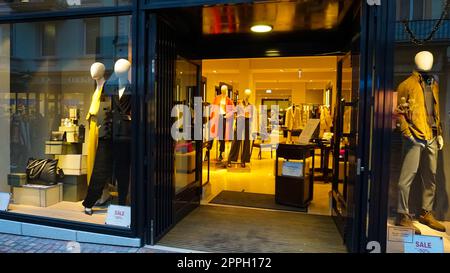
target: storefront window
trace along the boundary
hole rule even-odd
[[[0,192],[11,193],[10,212],[98,224],[105,224],[109,205],[118,205],[126,211],[130,206],[131,112],[132,83],[130,82],[131,58],[130,16],[109,17],[0,25],[0,127],[2,131],[0,154]],[[83,1],[95,3],[103,1]]]
[[[450,252],[450,211],[449,207],[450,193],[450,168],[446,167],[450,159],[450,121],[449,117],[450,109],[449,99],[450,91],[449,80],[449,46],[450,34],[443,28],[450,23],[446,19],[430,41],[419,41],[429,35],[431,30],[428,26],[436,25],[438,20],[424,20],[427,16],[418,17],[426,9],[431,14],[442,14],[442,1],[398,1],[396,27],[394,59],[394,86],[391,154],[389,201],[388,207],[387,252],[425,253],[430,252]],[[413,19],[419,19],[405,24],[401,21],[403,8],[409,9]],[[404,29],[409,29],[410,34]]]
[[[131,0],[0,0],[0,15],[16,13],[38,12],[47,11],[69,10],[83,8],[115,7],[122,6],[131,5]]]

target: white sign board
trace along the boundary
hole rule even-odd
[[[444,253],[443,237],[430,236],[416,235],[415,235],[412,243],[405,243],[404,246],[404,252],[407,253]]]
[[[282,167],[282,175],[284,176],[299,177],[303,177],[303,163],[299,162],[294,162],[284,161]]]
[[[388,239],[389,241],[398,242],[413,243],[414,237],[414,229],[401,227],[396,227],[390,226],[388,229]]]
[[[299,138],[299,144],[309,144],[313,135],[320,123],[320,119],[309,119]]]
[[[129,228],[131,224],[131,208],[128,206],[126,206],[110,205],[108,208],[106,222],[105,222],[107,225],[111,225],[125,227]]]
[[[10,201],[11,197],[10,193],[6,193],[2,192],[0,194],[0,211],[7,211]]]

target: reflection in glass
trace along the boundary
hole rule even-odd
[[[73,9],[88,8],[109,7],[113,7],[129,5],[131,4],[131,0],[117,0],[113,1],[109,0],[29,0],[25,1],[19,0],[2,0],[0,3],[0,14],[19,13],[35,12],[68,10]]]
[[[131,116],[112,116],[112,121],[108,122],[111,111],[130,114],[130,101],[132,85],[129,81],[129,70],[125,72],[115,67],[120,59],[130,62],[130,16],[109,17],[0,25],[0,127],[3,131],[0,148],[0,178],[0,192],[13,192],[13,203],[9,208],[14,212],[50,217],[58,217],[68,220],[104,224],[108,204],[130,205],[129,189],[130,175],[130,126],[120,126],[131,123]],[[94,215],[85,215],[82,203],[96,184],[96,192],[89,202],[94,206]],[[53,8],[62,1],[29,1],[34,8]],[[92,64],[101,62],[104,66],[102,82],[90,71]],[[31,160],[47,160],[44,167],[31,175]],[[100,145],[110,126],[112,131],[110,142],[111,146]],[[83,1],[81,6],[107,4],[111,1]],[[0,7],[0,13],[6,6],[18,8],[22,3],[11,4],[2,3]],[[59,168],[64,172],[56,177],[45,175]],[[94,103],[97,108],[93,116],[91,110]],[[122,155],[120,163],[114,155]],[[92,126],[92,115],[97,123]],[[48,163],[57,161],[57,165],[53,166]],[[40,190],[46,195],[38,195]],[[97,104],[92,102],[95,96]],[[96,137],[90,137],[97,131]]]

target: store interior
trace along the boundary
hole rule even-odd
[[[314,119],[319,121],[316,138],[329,143],[332,137],[333,122],[332,113],[336,100],[336,92],[332,92],[337,79],[337,56],[319,57],[298,57],[202,60],[202,77],[205,90],[203,96],[206,103],[213,104],[219,94],[219,89],[225,85],[228,91],[227,95],[237,106],[241,104],[245,96],[250,105],[254,105],[259,119],[264,117],[258,114],[264,110],[259,106],[264,105],[271,109],[272,104],[279,106],[279,128],[264,139],[260,134],[249,138],[248,145],[244,145],[245,140],[236,143],[232,140],[225,141],[225,151],[221,152],[221,141],[217,138],[211,142],[211,147],[204,147],[202,155],[203,191],[201,205],[212,205],[239,206],[245,207],[289,211],[331,216],[331,201],[330,196],[332,188],[331,180],[332,168],[332,153],[327,153],[319,148],[314,149],[314,170],[313,187],[311,200],[302,204],[286,205],[276,201],[276,184],[275,165],[277,150],[277,143],[298,143],[301,133],[309,121]],[[351,78],[343,78],[343,93],[350,93]],[[262,129],[250,124],[249,129],[254,133]],[[308,169],[312,169],[312,156],[306,160]],[[239,146],[238,155],[232,155],[233,146]],[[233,122],[233,130],[237,131],[237,121]],[[324,176],[324,168],[327,168],[328,180]],[[249,160],[242,156],[243,153],[248,154]],[[262,122],[252,118],[252,122]],[[279,165],[284,161],[279,158]],[[297,112],[292,111],[297,106]]]

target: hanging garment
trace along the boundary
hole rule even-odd
[[[298,107],[292,106],[288,108],[286,114],[285,126],[286,126],[288,130],[298,130],[302,128],[302,115],[300,107]],[[295,107],[295,111],[294,109]]]
[[[228,160],[229,165],[233,161],[234,163],[238,161],[239,154],[241,154],[241,163],[246,163],[250,162],[251,151],[250,138],[250,134],[254,135],[253,134],[257,132],[257,116],[255,107],[248,103],[246,106],[244,103],[240,103],[236,108],[237,117],[236,124],[234,132],[234,139],[232,143]]]
[[[332,125],[332,119],[328,108],[324,106],[323,105],[320,109],[320,133],[319,137],[322,138],[325,132],[330,132]]]
[[[225,135],[225,139],[222,140],[228,140],[232,139],[233,130],[232,126],[233,126],[235,107],[233,102],[230,98],[221,96],[216,96],[212,104],[211,114],[210,118],[211,122],[211,131],[210,135],[212,138],[216,138],[220,135]],[[222,122],[222,118],[226,119],[226,125],[224,129],[222,125],[221,127]],[[225,132],[222,131],[225,130]]]
[[[97,120],[97,116],[99,111],[102,93],[103,91],[103,85],[102,87],[97,88],[92,96],[91,104],[86,119],[89,123],[89,130],[87,146],[87,180],[89,185],[92,174],[98,145],[99,131]]]

